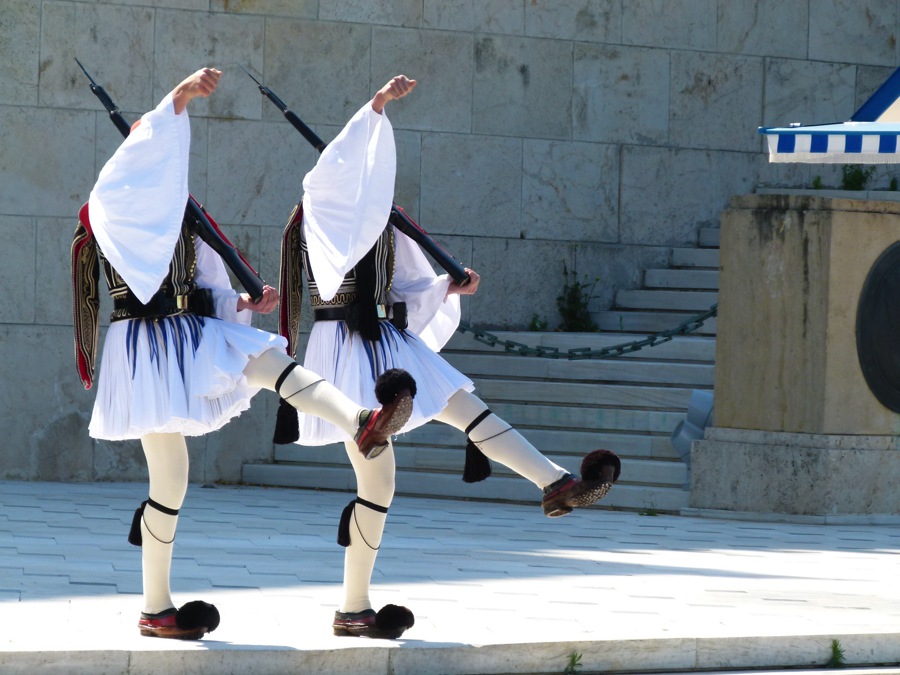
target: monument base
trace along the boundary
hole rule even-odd
[[[692,465],[691,509],[826,516],[871,514],[900,515],[900,439],[893,436],[877,436],[814,434],[723,428],[707,428],[704,440],[693,442],[691,461]]]

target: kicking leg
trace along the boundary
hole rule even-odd
[[[548,517],[558,517],[571,512],[574,507],[589,506],[605,496],[619,475],[620,463],[616,454],[606,450],[596,450],[584,458],[581,468],[582,477],[578,478],[548,459],[507,423],[492,413],[482,401],[471,393],[461,390],[452,396],[446,408],[436,419],[464,431],[472,444],[490,459],[500,462],[534,483],[543,490],[542,508]]]
[[[373,459],[387,447],[387,440],[404,426],[411,415],[415,384],[411,377],[406,375],[407,380],[399,380],[397,387],[383,387],[390,392],[378,396],[384,407],[377,410],[367,410],[354,402],[322,377],[304,368],[280,350],[270,349],[256,358],[251,358],[244,372],[251,386],[269,389],[277,393],[293,407],[306,413],[322,418],[347,432],[354,440],[360,453]],[[376,393],[384,377],[404,371],[388,371],[376,384]]]
[[[496,415],[490,412],[486,404],[473,394],[461,389],[451,397],[445,409],[435,419],[467,433],[472,442],[490,459],[500,462],[542,489],[564,476],[568,472],[544,456],[516,430]],[[471,426],[480,416],[481,420],[475,426]]]

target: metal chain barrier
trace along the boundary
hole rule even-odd
[[[644,338],[599,349],[589,348],[577,348],[561,351],[554,347],[531,347],[525,344],[508,340],[503,340],[493,334],[473,327],[462,320],[457,329],[461,333],[471,333],[474,340],[493,347],[502,346],[504,352],[522,356],[533,356],[547,358],[575,360],[586,359],[602,359],[613,358],[636,352],[642,349],[656,346],[670,341],[676,336],[689,334],[697,330],[709,319],[717,315],[717,303],[712,305],[708,311],[690,318],[672,329],[655,333]]]

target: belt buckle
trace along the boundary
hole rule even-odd
[[[387,319],[387,307],[383,304],[379,304],[375,306],[377,310],[377,315],[379,319]]]
[[[179,295],[175,297],[176,303],[176,307],[180,310],[184,311],[188,309],[189,301],[189,295]]]

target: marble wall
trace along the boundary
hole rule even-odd
[[[237,66],[256,73],[326,141],[391,76],[402,71],[420,82],[413,95],[389,107],[400,159],[395,200],[461,260],[484,276],[480,294],[464,302],[464,319],[481,327],[523,328],[536,312],[556,324],[555,299],[561,289],[563,263],[585,278],[600,277],[597,307],[611,304],[614,288],[637,286],[645,264],[665,262],[670,247],[694,243],[698,226],[716,224],[730,197],[763,186],[807,187],[818,174],[827,186],[840,183],[838,168],[767,164],[757,126],[845,120],[898,66],[898,0],[104,0],[4,0],[0,7],[0,233],[0,279],[6,301],[0,306],[1,420],[8,441],[0,446],[0,478],[68,480],[127,479],[141,476],[142,462],[137,444],[97,444],[86,437],[93,395],[80,389],[72,357],[68,252],[78,207],[86,200],[96,175],[121,140],[76,63],[78,57],[131,120],[151,107],[188,73],[205,64],[226,71],[216,95],[192,105],[191,189],[268,280],[277,279],[279,236],[316,154]],[[238,480],[243,460],[271,456],[269,434],[276,401],[263,393],[251,411],[221,434],[192,442],[195,480]],[[891,174],[880,169],[873,182],[886,186]],[[258,325],[272,330],[275,321],[267,316]]]

